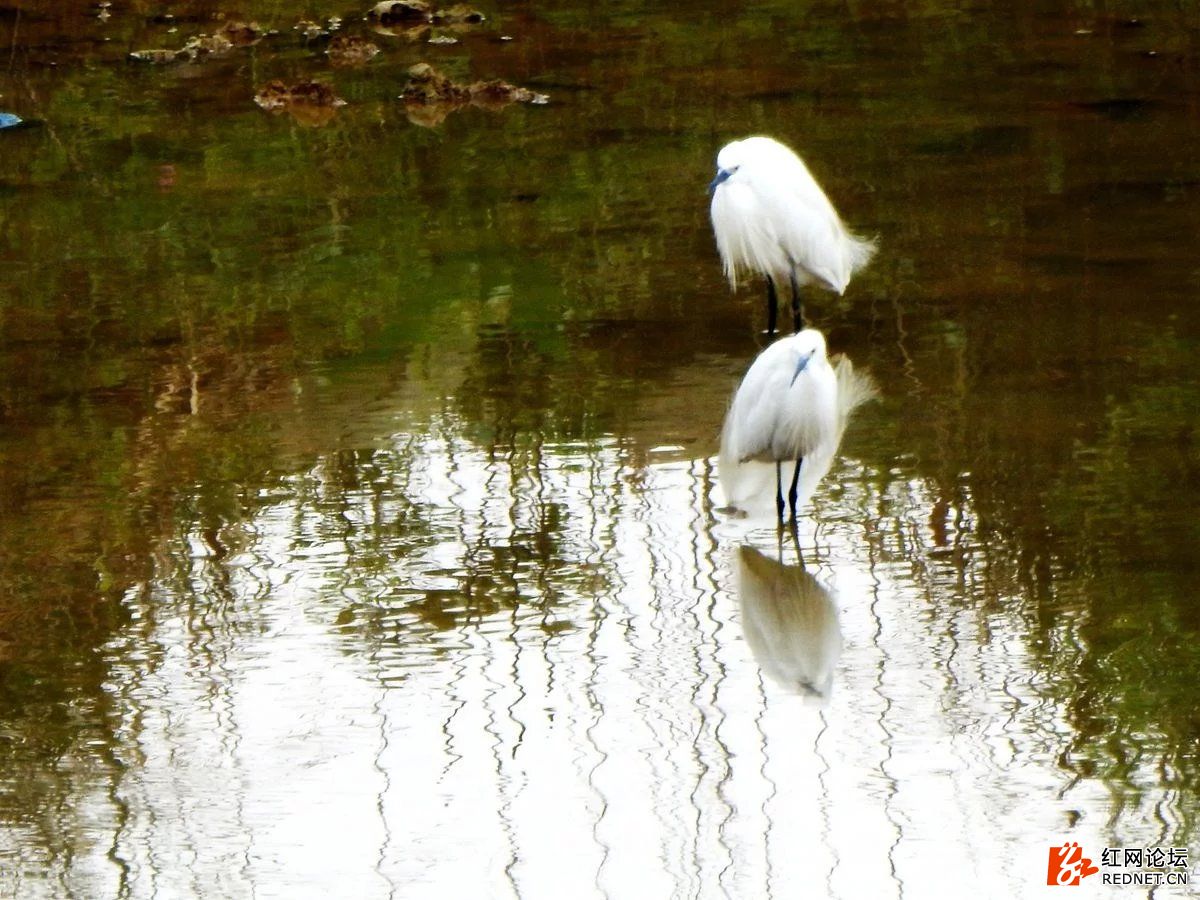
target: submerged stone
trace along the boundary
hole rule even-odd
[[[461,27],[479,24],[486,20],[482,12],[465,4],[460,3],[441,9],[436,9],[423,0],[389,0],[379,3],[368,12],[368,17],[382,26],[400,26],[407,28],[431,24],[450,27]]]
[[[186,55],[193,59],[209,55],[218,56],[233,50],[234,44],[220,32],[212,35],[200,34],[188,40],[181,51],[181,55]]]
[[[479,11],[464,4],[456,4],[445,9],[435,10],[432,14],[432,21],[436,24],[452,25],[457,24],[479,24],[485,21],[485,16]]]
[[[502,106],[511,103],[527,103],[535,105],[545,105],[548,101],[548,96],[498,80],[476,82],[468,87],[473,104],[484,106]]]
[[[279,80],[272,80],[258,90],[255,95],[255,101],[261,108],[272,111],[295,105],[334,107],[345,106],[345,101],[338,97],[329,85],[319,82],[299,82],[290,86]]]
[[[144,49],[130,52],[129,57],[134,60],[154,64],[166,64],[174,62],[182,57],[188,55],[182,52],[184,51],[164,49]]]
[[[408,70],[410,81],[402,96],[407,104],[453,104],[470,102],[470,94],[467,89],[457,84],[427,63],[418,63]]]
[[[262,28],[255,22],[229,21],[216,33],[234,46],[251,46],[258,43],[264,36]]]
[[[129,55],[134,60],[156,64],[166,64],[186,59],[193,60],[208,56],[219,56],[227,53],[236,47],[245,47],[258,43],[262,38],[264,33],[257,23],[246,23],[238,21],[230,21],[212,34],[199,34],[189,38],[182,48],[175,50],[159,48],[132,51]]]
[[[441,123],[449,112],[470,105],[490,109],[498,109],[513,103],[546,104],[549,98],[545,95],[499,80],[478,81],[467,85],[458,84],[427,63],[418,63],[408,70],[410,81],[401,97],[405,103],[410,121],[426,127]]]
[[[431,6],[423,0],[386,0],[377,4],[368,12],[368,16],[386,25],[404,23],[409,24],[432,21],[433,13]]]
[[[340,35],[335,37],[326,51],[331,63],[336,66],[348,66],[361,65],[366,63],[380,52],[380,48],[375,44],[359,36],[347,35]]]
[[[254,102],[263,109],[273,113],[287,112],[300,124],[313,127],[324,125],[331,121],[339,107],[346,105],[345,101],[338,97],[329,85],[318,82],[299,82],[290,86],[279,80],[273,80],[262,87],[255,93]]]

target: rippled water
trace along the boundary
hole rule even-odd
[[[1052,4],[1035,12],[999,4],[638,6],[507,5],[449,45],[369,31],[357,9],[335,11],[383,51],[364,68],[331,68],[324,38],[305,39],[291,26],[314,12],[262,0],[242,12],[281,33],[222,57],[157,67],[127,61],[129,50],[180,45],[228,10],[199,0],[162,11],[59,3],[53,11],[0,4],[0,109],[35,123],[0,135],[0,896],[773,897],[1032,896],[1045,885],[1048,847],[1073,839],[1098,863],[1102,847],[1190,847],[1197,863],[1199,614],[1193,598],[1198,525],[1197,101],[1197,10]],[[722,516],[714,445],[729,393],[761,344],[758,288],[730,297],[711,244],[704,192],[719,145],[750,132],[771,132],[800,148],[851,225],[880,237],[880,256],[841,299],[813,294],[806,313],[881,386],[883,399],[860,410],[794,541],[768,524]],[[461,79],[504,78],[550,95],[549,105],[457,110],[434,130],[410,122],[396,96],[416,61],[430,59]],[[251,97],[268,79],[322,78],[348,101],[321,125],[259,111]]]

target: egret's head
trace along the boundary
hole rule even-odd
[[[742,146],[744,141],[734,141],[726,145],[718,152],[716,160],[717,169],[727,171],[741,165],[742,161]]]
[[[710,193],[744,167],[749,171],[766,172],[785,171],[799,163],[799,158],[786,146],[771,138],[764,136],[753,136],[740,140],[734,141],[724,146],[719,152],[716,160],[717,174],[710,186]]]
[[[798,166],[803,171],[803,162],[788,147],[769,137],[763,136],[753,136],[726,144],[719,152],[716,160],[717,174],[710,186],[710,193],[744,167],[747,172],[762,174],[777,174],[794,173]]]
[[[796,380],[805,369],[815,360],[824,360],[826,355],[826,344],[823,334],[815,329],[806,329],[787,339],[792,342],[792,349],[795,360],[795,367],[790,384],[794,384]]]
[[[735,174],[743,163],[741,148],[745,141],[735,141],[728,144],[719,151],[716,162],[717,169],[716,175],[709,186],[709,194],[715,193],[715,189]]]

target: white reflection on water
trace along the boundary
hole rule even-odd
[[[830,591],[806,570],[802,560],[788,565],[782,560],[782,547],[778,558],[773,558],[749,545],[741,545],[731,555],[734,583],[747,643],[764,672],[781,685],[802,694],[819,698],[828,697],[832,683],[833,672],[841,653],[842,643],[836,608]]]
[[[888,481],[852,465],[836,466],[801,531],[812,635],[793,646],[814,668],[805,678],[838,686],[819,707],[761,677],[760,670],[791,666],[768,633],[788,627],[743,585],[741,604],[729,590],[728,552],[757,535],[711,518],[712,463],[682,459],[635,471],[616,442],[594,447],[529,448],[498,458],[433,430],[342,465],[329,458],[271,494],[231,556],[198,533],[163,551],[157,578],[129,600],[138,618],[109,649],[117,765],[86,799],[92,831],[62,882],[94,896],[629,897],[950,896],[966,885],[992,896],[1030,896],[1043,878],[1046,847],[1066,834],[1070,810],[1086,811],[1069,837],[1100,847],[1109,803],[1099,782],[1073,781],[1057,764],[1070,727],[1044,697],[1016,620],[980,621],[977,609],[954,602],[975,566],[917,571],[933,498],[921,481]],[[951,541],[970,559],[968,500]]]

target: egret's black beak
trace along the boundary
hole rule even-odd
[[[812,357],[811,353],[800,358],[791,380],[789,387],[791,386],[806,367]]]
[[[729,178],[732,173],[728,170],[722,169],[718,169],[717,173],[708,188],[709,196],[713,194],[718,186]]]

